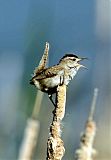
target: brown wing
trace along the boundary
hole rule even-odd
[[[33,78],[37,79],[35,80],[40,80],[46,78],[50,78],[60,74],[63,75],[64,73],[63,67],[62,69],[61,67],[57,65],[52,67],[51,67],[43,70],[42,72],[37,75],[36,74]]]

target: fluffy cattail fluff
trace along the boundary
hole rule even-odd
[[[95,106],[98,93],[98,89],[96,87],[94,91],[94,95],[93,99],[90,113],[87,121],[85,126],[85,130],[82,134],[80,140],[80,148],[76,150],[75,155],[75,160],[93,160],[94,155],[96,154],[96,150],[93,148],[93,144],[94,138],[96,134],[96,124],[93,119],[93,117]]]
[[[63,86],[58,86],[57,91],[56,104],[55,108],[53,112],[53,119],[52,123],[50,127],[50,137],[48,138],[47,147],[47,160],[61,160],[63,156],[65,151],[64,144],[61,138],[61,122],[64,117],[65,113],[65,109],[66,97],[66,85],[61,85]]]

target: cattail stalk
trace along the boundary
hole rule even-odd
[[[95,157],[96,151],[93,147],[93,144],[96,133],[96,124],[93,119],[93,116],[96,104],[96,101],[98,93],[98,89],[96,88],[95,87],[94,94],[92,104],[91,106],[91,110],[87,121],[85,127],[85,131],[82,133],[80,141],[80,148],[76,150],[75,155],[75,160],[93,160],[94,155]]]
[[[40,124],[38,120],[35,120],[31,118],[30,117],[27,121],[27,124],[24,132],[24,136],[22,142],[19,152],[19,155],[18,160],[31,160],[33,157],[33,153],[34,153],[38,138],[38,136],[40,128]]]
[[[61,160],[65,152],[64,144],[62,139],[61,138],[61,124],[63,117],[64,119],[65,112],[66,96],[66,85],[61,85],[63,86],[58,86],[57,91],[56,100],[56,104],[55,108],[53,112],[53,119],[52,123],[50,127],[50,137],[48,138],[47,147],[47,158],[45,159],[50,160]]]

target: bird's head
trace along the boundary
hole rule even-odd
[[[85,66],[79,63],[81,61],[88,58],[83,57],[85,58],[80,58],[76,55],[72,54],[67,54],[65,55],[60,59],[59,64],[65,67],[74,68],[78,69],[77,70],[81,67],[86,68]]]

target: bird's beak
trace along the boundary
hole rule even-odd
[[[87,69],[89,69],[87,67],[81,64],[80,63],[80,67]]]
[[[81,57],[83,58],[79,58],[78,57],[77,62],[79,62],[85,59],[89,59],[85,57]],[[80,67],[87,69],[89,69],[83,65],[78,63]]]
[[[85,59],[89,59],[85,57],[81,57],[83,58],[79,58],[78,57],[77,62],[79,62]]]

